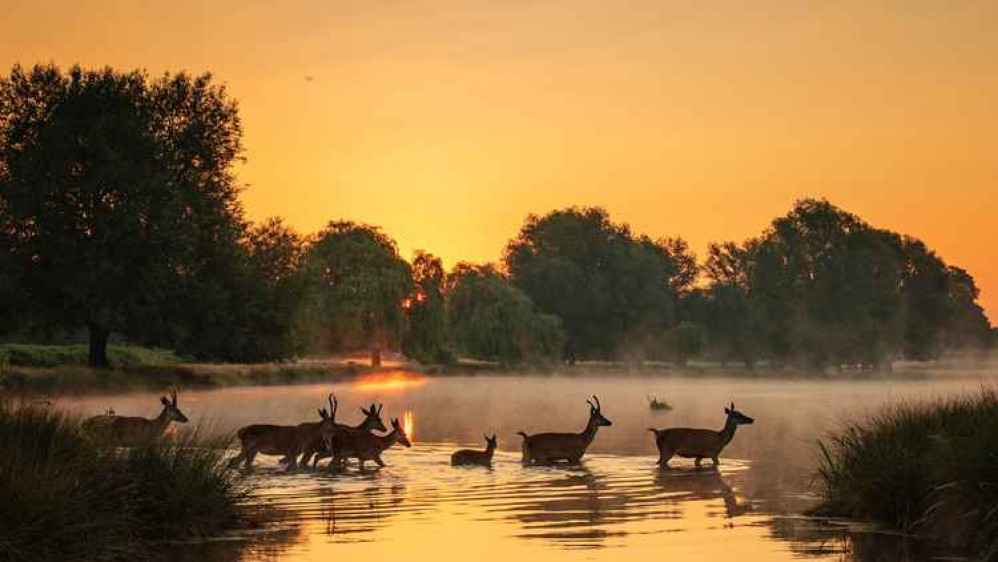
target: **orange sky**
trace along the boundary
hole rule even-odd
[[[6,6],[0,22],[0,67],[41,62],[213,72],[241,102],[248,161],[239,171],[250,216],[282,215],[304,232],[314,231],[330,219],[344,218],[378,224],[398,240],[405,254],[422,247],[446,259],[495,260],[526,215],[572,204],[600,204],[642,233],[684,236],[701,255],[709,241],[752,236],[801,196],[825,197],[877,225],[922,237],[949,262],[968,268],[976,278],[992,318],[998,317],[998,262],[995,249],[998,188],[998,1],[674,2],[659,0],[620,2],[585,0],[426,1],[418,0],[271,2],[236,0],[149,2],[36,1]]]

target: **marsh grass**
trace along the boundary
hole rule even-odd
[[[818,473],[818,483],[823,502],[816,511],[820,513],[870,519],[903,531],[924,534],[976,553],[986,560],[998,557],[998,394],[994,388],[985,388],[977,393],[929,403],[892,405],[867,419],[850,423],[839,433],[820,443],[822,457]]]
[[[224,442],[203,438],[197,431],[180,435],[175,439],[154,441],[127,450],[92,442],[81,431],[77,420],[43,408],[19,405],[0,401],[0,560],[125,560],[155,558],[157,543],[213,535],[240,523],[239,506],[248,490],[224,464]]]

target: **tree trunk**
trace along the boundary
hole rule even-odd
[[[382,365],[381,350],[380,348],[375,348],[371,350],[371,358],[370,362],[372,367],[379,367]]]
[[[107,355],[107,345],[110,333],[108,329],[96,323],[88,323],[89,335],[89,342],[88,365],[91,367],[105,369],[110,367]]]

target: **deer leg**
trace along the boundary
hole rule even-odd
[[[228,467],[233,469],[238,467],[239,463],[244,461],[245,457],[245,451],[239,451],[241,452],[231,459],[228,464]]]
[[[669,468],[668,461],[673,457],[674,453],[672,450],[666,449],[662,449],[660,452],[660,457],[658,461],[659,468]]]
[[[313,466],[317,466],[319,462],[318,461],[334,456],[330,453],[320,451],[315,454],[313,462]]]
[[[256,449],[252,449],[245,455],[245,465],[244,465],[247,470],[250,469],[253,462],[257,453]]]
[[[717,468],[720,464],[718,457],[716,455],[712,457],[713,466]]]
[[[387,466],[381,458],[380,455],[378,456],[377,456],[373,459],[376,464],[380,467],[383,468]]]
[[[700,470],[701,466],[702,457],[696,457],[695,460],[695,467]]]

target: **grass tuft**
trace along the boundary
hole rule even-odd
[[[922,533],[974,552],[986,559],[998,556],[998,398],[994,388],[984,388],[978,393],[930,403],[892,405],[865,420],[848,424],[837,434],[819,444],[822,456],[818,472],[818,485],[824,502],[814,511],[824,514],[869,519],[906,532]]]
[[[79,560],[126,560],[154,557],[156,543],[216,534],[237,524],[238,507],[246,491],[223,461],[224,449],[194,432],[173,441],[158,440],[130,449],[118,449],[95,443],[81,432],[78,421],[48,409],[17,405],[0,401],[0,560],[42,559]]]

